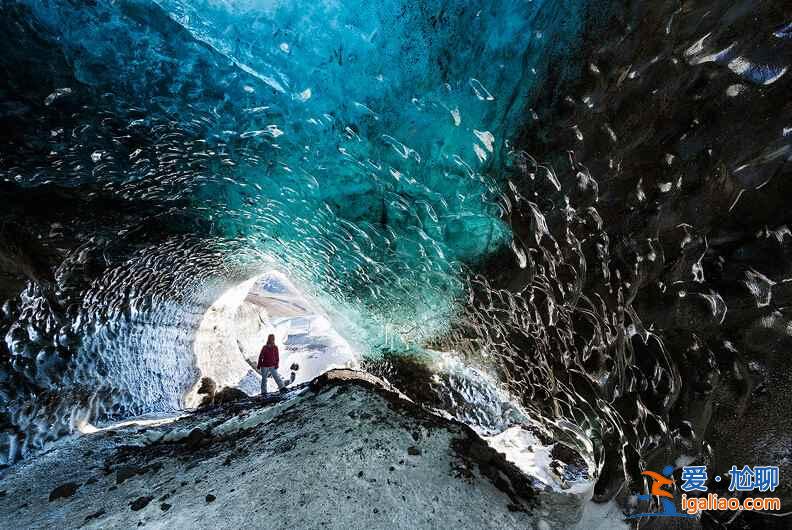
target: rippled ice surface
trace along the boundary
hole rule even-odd
[[[458,415],[492,434],[526,417],[597,460],[600,499],[641,488],[640,469],[694,456],[713,465],[762,453],[786,462],[788,407],[773,389],[788,388],[790,233],[785,215],[790,155],[790,15],[781,2],[657,2],[622,5],[578,1],[408,2],[134,2],[15,2],[2,5],[3,87],[0,192],[8,201],[0,236],[4,295],[0,387],[9,460],[32,452],[78,424],[182,407],[203,365],[196,352],[207,310],[231,288],[271,270],[283,272],[365,365],[412,391],[427,388],[426,404]]]
[[[13,11],[46,46],[58,49],[48,87],[35,104],[43,119],[22,142],[26,149],[48,149],[47,157],[19,156],[13,180],[26,188],[56,184],[114,196],[127,217],[143,214],[149,218],[88,242],[69,256],[52,282],[57,293],[37,299],[49,285],[34,286],[23,302],[25,316],[6,332],[19,372],[45,386],[63,378],[61,362],[46,349],[81,342],[75,369],[65,378],[79,384],[96,385],[115,397],[98,401],[121,414],[175,406],[193,381],[191,330],[198,328],[203,308],[229,284],[274,267],[285,271],[324,308],[342,335],[369,353],[411,349],[445,332],[465,295],[467,268],[511,242],[510,227],[504,222],[503,167],[512,156],[510,141],[552,60],[568,59],[582,26],[582,9],[572,2],[405,3],[384,1],[350,7],[339,3],[245,2],[102,2],[77,10],[69,3],[19,3]],[[149,247],[136,244],[136,237],[160,230],[177,233]],[[83,233],[65,235],[61,225],[52,225],[53,237],[86,237]],[[50,347],[41,328],[61,329]],[[69,306],[67,319],[55,308]],[[77,304],[57,300],[71,295]]]

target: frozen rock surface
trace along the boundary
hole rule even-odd
[[[0,480],[0,527],[127,528],[137,525],[158,528],[487,528],[568,528],[579,520],[586,496],[553,491],[525,474],[464,424],[430,414],[372,377],[350,370],[334,370],[295,390],[283,400],[248,399],[204,410],[171,422],[129,425],[59,442],[52,450],[8,469]]]

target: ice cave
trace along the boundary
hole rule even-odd
[[[5,0],[0,6],[0,528],[527,529],[792,529],[792,304],[792,116],[792,3],[782,0],[118,0]]]

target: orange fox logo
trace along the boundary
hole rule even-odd
[[[663,489],[666,486],[672,485],[674,481],[672,479],[658,473],[651,471],[644,471],[640,474],[647,476],[653,480],[650,493],[652,496],[665,497],[673,499],[673,494]]]

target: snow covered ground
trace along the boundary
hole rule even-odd
[[[0,528],[127,528],[138,526],[157,528],[333,528],[354,529],[383,528],[454,528],[542,529],[574,527],[582,515],[588,497],[580,491],[560,491],[527,474],[493,448],[471,428],[459,422],[429,413],[365,374],[344,370],[331,372],[291,392],[284,400],[268,401],[259,397],[202,410],[174,420],[127,424],[59,442],[47,452],[4,471],[0,478]],[[549,468],[564,468],[580,458],[546,454]],[[519,447],[525,459],[532,448],[526,445]]]

